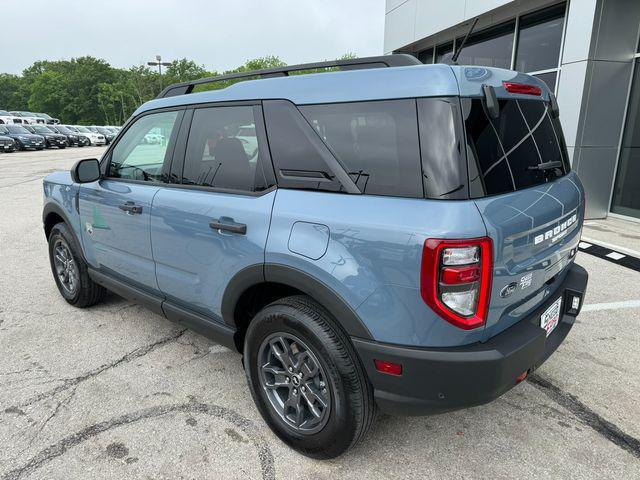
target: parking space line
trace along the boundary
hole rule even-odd
[[[610,249],[621,253],[627,255],[633,256],[640,257],[640,251],[635,250],[625,247],[620,246],[610,243],[584,236],[582,236],[581,243],[596,244]]]
[[[601,311],[623,309],[636,308],[640,308],[640,300],[627,300],[629,301],[624,301],[604,303],[590,304],[584,305],[581,311],[583,312],[592,311]]]
[[[591,242],[581,241],[578,246],[579,251],[589,254],[610,262],[620,265],[638,272],[640,272],[640,256],[634,256],[627,253],[623,253],[625,249],[619,249],[622,251],[617,251],[611,248]]]

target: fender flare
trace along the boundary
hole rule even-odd
[[[42,215],[43,229],[45,229],[45,238],[46,236],[46,220],[48,216],[52,213],[56,214],[63,219],[63,220],[68,226],[69,230],[75,241],[79,249],[79,252],[82,258],[82,260],[86,262],[86,258],[84,256],[84,251],[81,245],[83,245],[77,235],[72,223],[69,218],[68,214],[55,202],[49,202],[44,206]]]
[[[236,305],[242,294],[251,287],[265,282],[283,284],[300,290],[314,299],[327,309],[350,336],[363,339],[374,340],[373,336],[355,311],[337,292],[307,273],[299,269],[281,264],[267,263],[247,267],[236,274],[229,282],[224,293],[221,308],[221,312],[225,323],[236,329],[234,314]]]
[[[78,240],[74,230],[73,225],[70,221],[68,216],[65,212],[57,203],[53,202],[49,202],[44,206],[42,215],[43,229],[46,225],[46,221],[49,214],[54,213],[63,219],[64,222],[68,224],[74,236]]]

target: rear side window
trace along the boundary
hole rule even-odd
[[[514,191],[542,184],[567,173],[569,169],[566,148],[558,122],[552,119],[548,105],[538,100],[500,100],[500,116],[496,119],[489,118],[480,99],[462,99],[464,120],[467,136],[467,149],[470,195],[474,198]],[[547,171],[535,170],[536,166],[549,162],[561,162],[562,168]]]
[[[432,199],[463,199],[468,198],[467,179],[467,171],[462,148],[462,140],[463,136],[460,117],[459,99],[447,98],[420,98],[418,102],[418,114],[420,134],[420,146],[422,159],[423,177],[425,196]]]
[[[363,102],[301,106],[300,109],[307,120],[344,168],[362,193],[408,197],[423,197],[423,192],[416,106],[416,100],[403,100]]]

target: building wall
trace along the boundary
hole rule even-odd
[[[640,0],[569,0],[556,91],[561,112],[561,119],[574,169],[579,173],[587,192],[587,218],[601,218],[607,216],[618,158],[621,135],[626,110],[640,23]],[[552,0],[387,0],[384,49],[387,54],[396,51],[413,52],[448,41],[465,34],[470,19],[480,16],[476,31],[559,2]]]
[[[602,218],[608,214],[626,109],[640,22],[640,3],[636,0],[575,0],[570,3],[558,92],[558,97],[565,134],[573,161],[573,168],[578,172],[587,192],[587,218]]]

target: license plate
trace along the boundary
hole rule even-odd
[[[552,304],[547,309],[541,316],[540,322],[540,326],[546,331],[547,338],[553,330],[557,327],[560,318],[562,297],[560,297]]]

